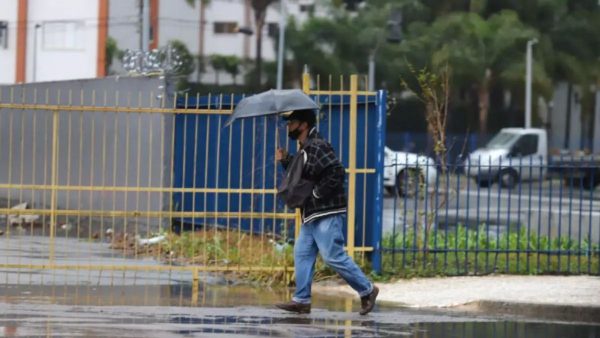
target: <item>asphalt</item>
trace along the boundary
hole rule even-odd
[[[422,278],[408,279],[385,283],[374,283],[381,289],[376,303],[401,307],[425,309],[442,309],[500,315],[515,315],[547,320],[571,322],[580,322],[600,324],[600,277],[590,276],[518,276],[496,275],[495,276]],[[348,286],[337,281],[321,283],[312,288],[316,294],[343,294],[356,296],[355,292]]]

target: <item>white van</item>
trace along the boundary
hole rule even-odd
[[[600,157],[591,155],[585,156],[548,156],[548,142],[546,130],[537,128],[504,128],[487,143],[485,147],[477,149],[468,156],[465,163],[465,174],[473,178],[480,187],[487,187],[497,182],[503,187],[511,188],[521,181],[541,180],[551,176],[558,176],[575,187],[580,185],[584,188],[591,189],[600,184]]]

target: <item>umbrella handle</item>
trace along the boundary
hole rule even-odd
[[[277,114],[275,118],[275,122],[276,128],[275,132],[276,140],[276,150],[280,148],[279,131],[279,114]]]

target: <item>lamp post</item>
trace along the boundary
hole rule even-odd
[[[396,8],[391,11],[387,25],[387,33],[386,42],[395,44],[400,43],[403,37],[402,30],[402,10]],[[378,34],[375,47],[373,49],[369,54],[368,65],[368,91],[375,91],[375,58],[378,50],[382,41],[381,34]]]
[[[538,40],[534,38],[527,42],[526,57],[526,88],[525,111],[525,128],[531,128],[531,97],[532,75],[532,46],[538,42]]]
[[[33,46],[33,53],[32,78],[32,82],[36,82],[37,64],[37,53],[38,43],[37,41],[38,29],[41,28],[41,24],[37,23],[34,27]]]
[[[278,49],[277,62],[277,80],[276,87],[278,90],[282,89],[283,81],[283,74],[284,52],[285,34],[286,16],[285,18],[286,12],[286,4],[285,0],[280,0],[280,6],[281,6],[280,10],[279,33]]]
[[[142,0],[140,4],[142,5],[140,16],[141,14],[141,33],[140,50],[145,52],[148,51],[149,45],[150,23],[150,17],[149,6],[150,8],[149,0]]]
[[[281,16],[279,24],[278,50],[277,59],[277,89],[282,89],[283,83],[283,70],[284,58],[285,30],[285,0],[281,0],[281,4],[282,8],[281,11]],[[253,35],[254,31],[248,27],[237,27],[235,32],[241,33],[247,35]]]

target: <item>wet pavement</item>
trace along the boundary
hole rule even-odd
[[[41,303],[19,303],[13,304],[1,303],[0,332],[7,336],[74,336],[97,337],[213,337],[231,336],[240,337],[262,336],[281,337],[495,337],[600,337],[600,326],[518,321],[502,319],[480,318],[403,310],[378,311],[366,316],[351,313],[318,308],[307,315],[296,315],[283,313],[275,309],[255,306],[241,306],[229,308],[197,307],[113,306],[78,306]]]
[[[0,243],[0,257],[7,264],[32,264],[37,267],[30,269],[3,267],[0,271],[0,336],[95,337],[244,337],[262,336],[283,337],[538,337],[600,337],[600,325],[550,322],[528,317],[466,312],[448,309],[422,310],[377,305],[374,311],[366,316],[358,316],[359,298],[326,293],[315,293],[312,313],[307,315],[289,314],[275,308],[272,304],[290,299],[290,289],[235,284],[221,275],[201,274],[196,302],[192,301],[193,288],[189,271],[152,271],[151,267],[160,264],[150,259],[126,257],[107,248],[105,243],[93,243],[61,238],[55,240],[55,257],[62,264],[87,264],[97,266],[139,266],[142,270],[72,270],[44,269],[43,265],[48,263],[48,239],[41,237],[5,237]]]
[[[420,310],[377,305],[374,312],[366,316],[358,316],[359,303],[355,298],[315,294],[312,312],[306,315],[289,314],[275,308],[272,304],[289,298],[289,289],[272,289],[244,285],[221,286],[202,283],[199,306],[189,306],[191,287],[187,285],[93,286],[45,286],[3,285],[0,295],[0,334],[5,336],[144,337],[250,337],[260,336],[281,337],[515,337],[578,337],[600,337],[600,325],[591,325],[568,323],[556,323],[515,316],[497,316],[445,310]]]

